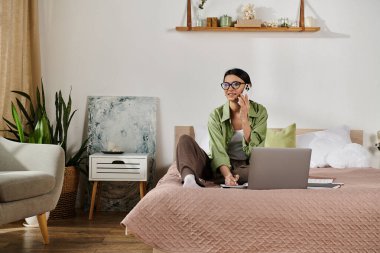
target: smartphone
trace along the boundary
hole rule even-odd
[[[250,90],[251,90],[249,86],[247,84],[246,86],[241,94],[243,96],[248,95],[248,98],[251,99],[251,94]]]

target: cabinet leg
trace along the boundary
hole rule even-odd
[[[145,196],[146,192],[146,182],[144,181],[140,181],[139,183],[140,199],[141,199]]]
[[[89,216],[89,220],[92,220],[93,218],[93,212],[95,201],[96,194],[98,182],[96,180],[93,185],[92,193],[91,202]]]
[[[94,209],[101,210],[101,201],[100,201],[102,189],[102,183],[100,180],[98,183],[96,192],[97,192],[95,203]]]

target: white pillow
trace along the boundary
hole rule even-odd
[[[357,168],[370,167],[370,159],[371,155],[370,155],[369,151],[360,145],[355,143],[351,143],[346,145],[341,149],[335,150],[329,153],[326,158],[327,163],[332,167],[337,168]]]
[[[337,127],[328,129],[323,131],[319,131],[315,132],[315,135],[318,137],[324,137],[329,136],[329,138],[331,138],[335,139],[335,140],[346,144],[351,143],[352,143],[350,136],[350,129],[348,126],[344,125]]]
[[[348,126],[343,125],[338,127],[327,129],[327,130],[308,133],[302,134],[296,136],[296,144],[297,148],[309,148],[312,141],[318,137],[322,138],[328,136],[331,138],[336,139],[345,143],[351,143],[350,134],[350,130]]]
[[[309,148],[310,146],[310,144],[316,137],[315,133],[311,132],[311,133],[302,134],[298,135],[296,135],[296,147],[299,148]]]
[[[207,126],[201,125],[196,125],[195,127],[194,125],[195,140],[200,147],[208,154],[210,154],[210,150],[209,145],[210,140],[209,138]]]
[[[312,149],[311,162],[311,166],[312,168],[321,167],[327,167],[328,165],[327,161],[326,160],[326,156],[331,152],[342,149],[344,147],[345,143],[337,141],[337,139],[333,136],[327,135],[325,136],[317,137],[311,142],[309,147]]]
[[[325,167],[329,165],[326,159],[327,155],[331,152],[339,150],[343,148],[347,144],[351,143],[350,135],[350,131],[349,127],[345,126],[342,126],[334,128],[322,131],[314,132],[314,139],[311,135],[302,138],[304,138],[299,145],[305,145],[309,142],[308,147],[312,149],[312,154],[311,158],[310,167],[314,168],[319,167]]]

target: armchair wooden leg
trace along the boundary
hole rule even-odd
[[[46,213],[42,213],[42,214],[37,215],[37,217],[39,225],[40,230],[43,237],[44,243],[45,244],[49,244],[49,237],[48,233],[47,224]]]

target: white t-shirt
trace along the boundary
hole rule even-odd
[[[244,136],[243,130],[236,130],[233,135],[228,145],[227,154],[229,155],[230,159],[239,160],[245,160],[248,158],[242,148],[242,143]]]

